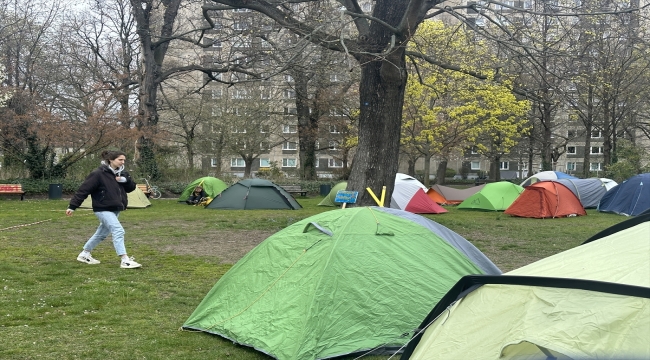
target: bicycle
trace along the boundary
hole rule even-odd
[[[162,195],[158,187],[150,184],[147,178],[141,178],[145,181],[148,195],[151,198],[155,199],[159,199]]]

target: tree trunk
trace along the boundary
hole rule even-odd
[[[299,173],[301,179],[308,180],[312,180],[316,179],[315,157],[315,144],[318,133],[318,110],[314,109],[315,113],[310,115],[308,92],[308,78],[299,70],[293,72],[295,90],[296,92],[296,103],[298,122],[299,152],[300,169]]]
[[[407,174],[414,177],[415,175],[415,171],[416,159],[410,158],[410,156],[407,160]]]
[[[358,204],[362,206],[377,205],[371,196],[367,193],[366,188],[370,188],[379,199],[383,186],[386,187],[385,199],[390,199],[393,190],[395,175],[398,169],[399,141],[405,87],[407,76],[405,69],[404,49],[397,49],[383,61],[369,57],[363,61],[360,90],[359,142],[347,188],[359,191]]]
[[[448,164],[448,159],[444,158],[443,158],[438,165],[436,175],[436,184],[440,185],[444,185],[445,183],[446,172]],[[428,187],[428,184],[424,184],[427,185]]]
[[[431,155],[427,154],[424,157],[423,181],[423,185],[424,185],[428,188],[430,184],[430,177],[431,167],[430,165]]]
[[[500,161],[501,157],[500,155],[496,155],[491,159],[490,170],[490,178],[496,182],[500,181],[501,180],[500,175]]]

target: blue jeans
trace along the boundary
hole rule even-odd
[[[113,212],[109,211],[94,212],[100,222],[100,224],[95,233],[86,243],[83,248],[87,251],[90,252],[102,241],[110,234],[112,234],[112,241],[118,256],[127,254],[124,244],[124,237],[125,231],[118,219],[119,211]]]

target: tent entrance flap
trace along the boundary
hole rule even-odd
[[[317,229],[323,233],[331,237],[333,234],[331,231],[323,227],[315,222],[310,222],[309,221],[303,230],[303,233],[309,232],[308,231],[311,226]]]

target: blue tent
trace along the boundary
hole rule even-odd
[[[650,173],[644,173],[632,177],[611,189],[602,197],[598,206],[598,211],[605,212],[610,212],[622,215],[631,216],[639,215],[650,208]]]

